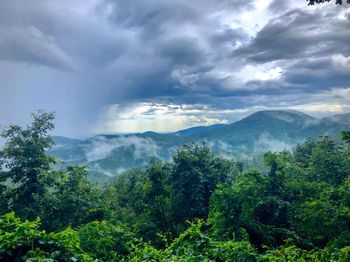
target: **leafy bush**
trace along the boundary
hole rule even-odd
[[[15,260],[24,261],[94,261],[91,257],[82,251],[79,246],[79,242],[74,231],[70,229],[63,231],[58,234],[48,234],[44,231],[39,229],[41,220],[37,219],[34,221],[22,221],[15,216],[14,212],[12,212],[0,217],[0,260],[5,261],[11,261]]]
[[[199,220],[191,225],[186,231],[177,238],[166,248],[162,250],[158,250],[148,244],[141,244],[135,247],[134,251],[130,257],[130,260],[135,261],[258,261],[258,254],[254,247],[247,241],[238,242],[232,241],[224,242],[215,240],[203,232],[202,231],[203,222]]]
[[[88,253],[92,256],[104,261],[108,261],[115,260],[121,257],[129,252],[131,245],[131,235],[125,231],[122,227],[114,225],[105,221],[100,222],[96,221],[81,226],[78,232],[82,250]]]

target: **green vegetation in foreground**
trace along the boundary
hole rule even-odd
[[[53,129],[54,114],[42,112],[34,116],[33,123],[25,128],[13,125],[3,131],[2,135],[7,141],[0,154],[0,261],[350,261],[350,132],[341,133],[343,141],[340,145],[327,137],[311,139],[295,147],[294,152],[265,153],[264,160],[268,173],[257,170],[245,170],[243,163],[223,159],[212,154],[206,145],[184,144],[168,163],[152,158],[146,167],[129,171],[103,187],[87,181],[88,171],[84,166],[57,167],[61,163],[45,153],[54,143],[48,132]]]

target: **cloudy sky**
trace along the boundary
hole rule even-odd
[[[0,124],[5,125],[13,122],[22,124],[28,121],[30,112],[40,109],[57,112],[56,134],[78,137],[99,133],[130,132],[152,130],[165,132],[193,126],[232,122],[259,110],[281,108],[298,110],[318,116],[350,111],[350,9],[347,5],[337,6],[332,3],[313,7],[307,6],[306,0],[163,0],[0,0]]]

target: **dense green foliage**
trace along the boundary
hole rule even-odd
[[[291,152],[266,153],[264,157],[265,170],[246,170],[241,162],[222,159],[213,154],[206,144],[185,144],[174,154],[172,161],[166,162],[152,158],[145,168],[130,170],[104,186],[93,184],[87,180],[88,170],[83,166],[63,166],[45,152],[53,145],[48,133],[53,127],[54,115],[41,112],[34,116],[33,123],[25,128],[11,126],[2,133],[6,142],[0,153],[0,260],[5,261],[222,261],[350,261],[350,183],[349,132],[342,132],[343,143],[338,143],[327,137],[311,139],[299,145]]]

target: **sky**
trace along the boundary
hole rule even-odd
[[[143,0],[0,0],[0,126],[16,123],[22,125],[30,121],[30,113],[40,109],[55,111],[57,116],[55,134],[73,137],[84,137],[101,133],[119,133],[148,131],[169,132],[193,126],[231,123],[259,110],[278,109],[295,109],[318,117],[350,111],[350,9],[348,5],[337,6],[332,3],[316,6],[308,6],[305,0]]]

